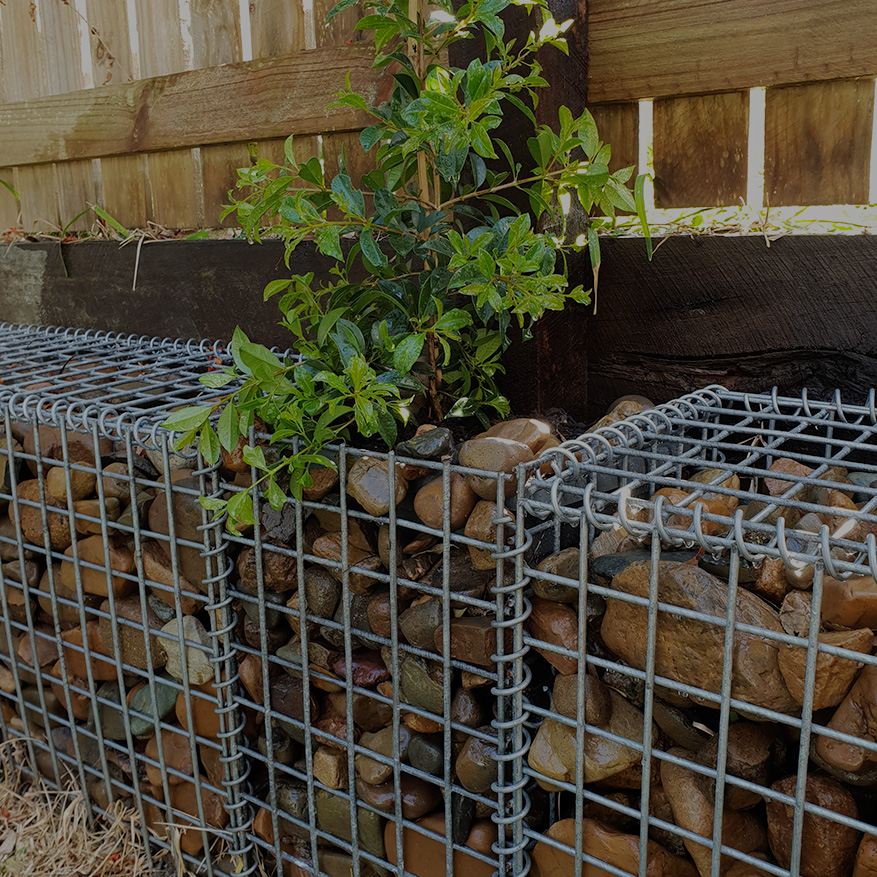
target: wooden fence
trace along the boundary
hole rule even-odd
[[[237,168],[250,162],[253,142],[262,155],[280,158],[284,136],[294,132],[299,156],[320,155],[333,170],[342,146],[354,164],[361,159],[356,131],[365,123],[356,112],[323,110],[349,70],[353,81],[375,97],[388,87],[385,74],[370,69],[370,53],[353,30],[356,13],[341,15],[329,29],[321,25],[332,0],[0,0],[0,177],[20,192],[20,204],[0,186],[0,230],[15,224],[20,210],[23,228],[62,228],[87,205],[97,203],[126,226],[215,227]],[[572,83],[597,117],[603,137],[613,145],[615,166],[638,164],[644,145],[653,148],[657,207],[704,207],[738,204],[756,196],[766,205],[867,204],[871,187],[872,139],[877,49],[877,4],[872,0],[586,0],[579,0],[575,39],[581,62],[566,69],[587,70],[587,80]],[[763,182],[753,188],[752,154],[763,156]],[[762,100],[753,101],[751,89],[767,88]],[[72,228],[86,228],[92,220],[83,217]],[[640,124],[651,116],[650,135]]]

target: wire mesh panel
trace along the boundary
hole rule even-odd
[[[528,792],[552,797],[539,822],[525,827],[531,846],[531,873],[542,876],[579,874],[600,875],[806,875],[857,877],[877,873],[877,663],[874,651],[877,616],[877,418],[874,394],[862,405],[738,393],[714,387],[609,425],[546,453],[519,511],[519,526],[527,525],[530,589],[525,641],[532,670],[526,705],[534,735],[527,756]]]
[[[230,637],[232,615],[225,582],[229,572],[219,523],[210,523],[198,499],[218,493],[217,468],[205,466],[194,448],[175,454],[158,424],[175,408],[190,403],[205,391],[196,378],[222,360],[221,350],[211,345],[5,325],[0,325],[0,698],[3,735],[25,740],[32,763],[55,788],[78,783],[95,810],[109,811],[119,799],[135,807],[144,836],[156,846],[180,852],[176,858],[200,874],[231,874],[239,867],[242,811],[238,712],[229,690],[236,680]]]
[[[522,617],[523,561],[511,511],[524,481],[451,464],[455,454],[451,430],[433,427],[388,454],[341,447],[328,449],[338,469],[315,469],[301,501],[289,500],[277,511],[254,495],[256,525],[231,538],[238,550],[231,592],[239,605],[237,634],[242,706],[247,718],[245,752],[251,762],[252,843],[262,867],[270,874],[386,875],[484,875],[521,873],[523,838]],[[228,490],[246,490],[260,475],[237,455],[226,455],[224,463],[237,473]],[[255,439],[268,456],[289,451]]]

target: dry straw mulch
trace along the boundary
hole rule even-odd
[[[89,826],[87,804],[79,792],[50,790],[41,781],[28,779],[21,767],[23,752],[22,747],[9,744],[0,748],[0,877],[154,877],[156,869],[149,866],[134,811],[116,802],[109,817],[97,818]]]

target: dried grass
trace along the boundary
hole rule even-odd
[[[0,876],[5,877],[155,877],[157,869],[149,866],[134,811],[117,802],[108,817],[96,818],[89,827],[87,803],[79,792],[51,790],[40,781],[31,781],[22,770],[23,747],[10,743],[0,747]]]

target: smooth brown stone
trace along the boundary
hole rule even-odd
[[[323,733],[315,736],[315,740],[322,745],[344,750],[348,743],[348,727],[345,716],[330,715],[321,717],[312,723],[313,728]],[[358,741],[360,735],[358,730],[354,726],[353,731],[354,742]]]
[[[609,688],[594,676],[584,674],[584,715],[586,724],[604,727],[610,719],[612,704]],[[555,678],[553,690],[553,710],[562,715],[576,720],[579,688],[579,679],[577,674],[574,675],[559,675]]]
[[[91,699],[88,693],[88,684],[86,679],[68,675],[65,686],[61,684],[61,665],[59,660],[52,666],[51,675],[53,679],[51,684],[53,693],[66,711],[67,701],[65,691],[65,687],[69,690],[71,711],[73,718],[81,722],[87,721],[91,713]]]
[[[203,809],[205,826],[220,829],[226,826],[229,818],[221,796],[207,788],[207,777],[201,777],[201,802]],[[186,782],[170,787],[171,804],[175,809],[192,817],[188,825],[200,825],[198,803],[195,784]],[[203,849],[204,839],[201,831],[191,828],[187,831],[183,831],[180,836],[180,845],[183,851],[194,856]],[[207,843],[211,843],[214,833],[207,832]],[[175,821],[184,826],[188,822],[178,817]]]
[[[313,752],[312,767],[314,778],[321,783],[333,789],[340,790],[348,788],[348,759],[346,750],[320,744]]]
[[[104,498],[115,498],[125,505],[129,504],[131,499],[130,480],[130,474],[127,464],[120,462],[113,462],[102,467],[102,486]],[[135,496],[138,489],[135,484]]]
[[[70,468],[70,493],[74,502],[85,499],[93,494],[95,490],[96,477],[94,472],[87,472]],[[66,475],[63,467],[53,467],[48,470],[45,479],[45,488],[47,492],[66,506],[68,495]]]
[[[17,529],[11,518],[0,514],[0,563],[5,564],[9,562],[19,560],[19,538]],[[32,550],[28,549],[24,549],[24,554],[25,560],[29,560],[33,558],[34,554]]]
[[[827,576],[823,580],[822,615],[823,623],[830,626],[850,628],[877,628],[877,584],[871,576],[853,577],[843,582]]]
[[[492,543],[493,547],[489,549],[468,546],[472,565],[477,570],[495,570],[496,562],[492,555],[496,550],[495,545],[496,541],[497,527],[493,522],[498,516],[498,508],[494,502],[482,500],[477,503],[466,523],[464,534],[467,538]],[[508,515],[507,510],[503,509],[503,517]]]
[[[720,693],[724,664],[724,628],[675,615],[671,612],[659,612],[655,644],[655,674],[712,692]],[[786,713],[796,713],[800,708],[788,690],[779,667],[780,643],[737,630],[734,637],[732,696],[748,703]],[[725,618],[729,588],[725,583],[696,566],[660,561],[658,572],[658,599],[665,603],[703,612],[709,616]],[[646,654],[643,645],[647,640],[648,610],[644,607],[609,599],[600,631],[605,645],[625,662],[641,670],[645,669]],[[782,633],[778,613],[754,594],[741,589],[737,595],[737,623]],[[649,563],[636,562],[613,578],[612,589],[645,598],[649,597]],[[717,708],[716,702],[703,700],[703,705]],[[700,703],[700,698],[692,697],[693,702]]]
[[[289,636],[289,630],[282,627],[272,628],[263,628],[258,621],[254,622],[249,616],[245,616],[243,620],[244,638],[247,644],[252,648],[261,650],[263,642],[268,653],[274,654],[287,643]]]
[[[33,628],[33,644],[29,632],[24,635],[19,643],[17,651],[19,657],[23,662],[31,667],[37,667],[41,668],[58,661],[58,646],[53,629],[43,625],[38,625]]]
[[[379,557],[348,543],[347,552],[348,583],[351,593],[359,595],[369,594],[379,582],[367,573],[379,570],[382,565]],[[313,548],[315,556],[343,565],[337,568],[327,568],[328,572],[342,582],[344,567],[343,545],[341,533],[335,532],[324,535],[315,540]],[[361,570],[353,570],[352,567],[361,567]]]
[[[147,646],[144,627],[156,632],[162,628],[161,620],[147,603],[146,625],[142,615],[141,599],[138,594],[114,600],[114,617],[100,617],[99,622],[102,640],[110,651],[114,651],[113,632],[115,628],[120,652],[114,655],[117,660],[142,670],[148,670]],[[149,657],[153,669],[161,669],[166,664],[166,655],[155,632],[148,636]],[[110,603],[107,599],[100,607],[102,612],[110,614]],[[137,625],[137,627],[117,623],[115,619],[123,619]]]
[[[282,593],[292,590],[297,587],[297,565],[296,558],[289,555],[286,546],[275,546],[265,541],[262,552],[262,570],[264,587],[269,590]],[[255,547],[242,550],[237,562],[237,569],[240,580],[247,587],[258,588],[258,582]]]
[[[102,534],[102,524],[99,520],[95,521],[87,520],[82,516],[100,519],[102,506],[108,522],[108,529],[112,528],[112,523],[119,520],[122,508],[118,500],[110,498],[104,500],[103,505],[98,498],[75,501],[74,507],[75,528],[77,533],[85,536]]]
[[[877,667],[867,666],[862,669],[848,693],[827,724],[827,728],[847,734],[871,743],[877,743]],[[862,747],[819,735],[816,744],[816,753],[829,764],[846,771],[857,773],[862,772],[877,760],[877,754]]]
[[[387,515],[391,505],[388,461],[364,457],[358,459],[350,469],[347,478],[347,493],[355,499],[369,514],[377,517]],[[394,494],[392,504],[397,505],[403,500],[407,492],[408,484],[403,467],[396,465],[395,470]]]
[[[252,700],[260,706],[264,703],[262,659],[257,655],[249,654],[240,661],[238,671],[241,682]]]
[[[578,584],[580,573],[580,553],[578,548],[567,548],[557,554],[551,555],[540,562],[536,568],[540,571],[567,579]],[[568,604],[577,604],[579,599],[579,587],[551,582],[534,576],[530,581],[535,595],[541,598]]]
[[[352,832],[350,806],[349,801],[325,789],[318,789],[315,798],[315,806],[317,823],[321,830],[342,840],[350,842]],[[358,842],[361,849],[379,858],[385,858],[383,831],[383,817],[373,811],[357,806],[355,818]]]
[[[805,812],[801,834],[802,843],[800,865],[801,877],[847,877],[852,869],[861,837],[861,832],[810,812]],[[794,827],[793,806],[769,799],[766,806],[768,835],[771,849],[779,865],[785,868],[790,867]],[[808,775],[806,782],[805,800],[809,803],[854,819],[858,818],[858,809],[853,798],[843,785],[828,777]],[[775,782],[770,788],[795,798],[798,777],[792,776]]]
[[[352,713],[354,724],[366,732],[378,731],[392,723],[392,705],[383,703],[372,697],[360,692],[354,692],[352,696]],[[331,693],[324,697],[322,701],[323,710],[322,716],[335,715],[346,719],[347,699],[346,693]]]
[[[577,869],[574,861],[575,839],[575,819],[565,819],[553,824],[546,833],[547,837],[573,849],[569,853],[542,842],[537,843],[532,853],[532,877],[610,877],[610,872],[596,865],[583,863]],[[622,833],[593,819],[585,818],[582,822],[582,849],[584,853],[630,874],[635,874],[639,871],[640,839],[638,835]],[[647,877],[696,877],[697,871],[689,861],[674,856],[654,841],[649,841],[647,848]]]
[[[356,754],[355,759],[356,772],[363,781],[371,785],[376,785],[386,782],[393,774],[392,764],[385,764],[363,754]],[[393,728],[390,726],[373,733],[364,733],[359,743],[363,747],[384,756],[392,762],[393,756]],[[398,738],[399,744],[399,757],[401,761],[407,760],[407,753],[411,738],[411,733],[404,725],[400,725]]]
[[[399,785],[403,819],[416,820],[433,811],[441,805],[442,799],[440,788],[434,784],[420,779],[400,770],[399,777]],[[390,813],[395,812],[395,784],[393,780],[376,785],[370,784],[357,777],[356,782],[356,793],[359,798],[379,810]]]
[[[449,478],[449,495],[448,514],[450,530],[458,530],[463,526],[479,499],[469,484],[466,477],[456,472],[451,472]],[[437,530],[444,528],[443,477],[438,477],[423,486],[417,493],[414,500],[414,510],[420,520],[427,526]]]
[[[544,719],[531,745],[528,760],[530,767],[544,778],[539,785],[553,790],[552,779],[575,783],[577,754],[576,729],[553,719]],[[589,783],[607,780],[616,788],[624,787],[618,780],[619,776],[629,768],[641,766],[641,754],[635,750],[614,741],[583,731],[582,757],[584,782]],[[605,730],[636,743],[643,743],[643,713],[613,690],[610,694],[612,703],[611,714]],[[657,732],[653,725],[652,740],[657,740]]]
[[[663,760],[659,763],[661,784],[672,808],[673,821],[680,827],[706,838],[712,838],[714,819],[714,799],[704,792],[698,780],[698,774],[682,766]],[[748,811],[739,812],[730,808],[724,809],[722,821],[722,843],[747,854],[762,851],[767,847],[763,824]],[[710,877],[712,852],[708,847],[687,839],[684,843],[701,876]],[[692,753],[680,748],[673,748],[669,753],[687,760],[693,760]],[[729,868],[734,861],[730,857],[722,856],[722,868]]]
[[[160,543],[146,539],[142,544],[142,553],[144,573],[151,592],[170,607],[176,609],[173,572],[171,560]],[[181,609],[187,615],[197,612],[202,603],[190,595],[199,593],[199,588],[188,581],[178,569],[177,579],[179,586]]]
[[[780,623],[786,633],[808,639],[809,631],[812,612],[812,593],[793,589],[783,600],[780,610]]]
[[[390,592],[381,592],[373,595],[368,602],[367,615],[372,633],[390,640],[392,633],[390,601]],[[397,617],[403,613],[408,605],[406,601],[398,600],[397,605]]]
[[[788,582],[785,572],[785,565],[781,559],[773,559],[767,558],[762,563],[755,582],[748,588],[770,602],[780,604],[788,593],[793,589]]]
[[[122,575],[135,573],[135,563],[132,551],[125,543],[112,540],[106,555],[101,536],[92,536],[78,541],[79,566],[82,588],[85,592],[103,597],[108,597],[107,565],[111,572],[109,584],[112,588],[114,597],[124,597],[136,589],[137,582]],[[64,551],[65,556],[70,559],[61,562],[60,578],[61,584],[72,591],[76,591],[76,585],[72,546]],[[83,566],[87,562],[100,568],[96,569]]]
[[[764,477],[764,484],[771,496],[778,496],[790,490],[798,482],[788,481],[775,476],[779,475],[807,476],[813,473],[813,469],[803,464],[788,458],[779,458],[770,466],[769,470],[771,477]],[[799,488],[796,492],[796,497],[801,498],[801,493],[807,488]]]
[[[54,551],[65,551],[71,544],[72,540],[68,519],[57,512],[50,511],[55,508],[63,508],[66,512],[66,504],[45,492],[44,498],[47,509],[48,532],[50,545]],[[18,506],[20,526],[26,541],[41,548],[45,542],[45,532],[43,526],[41,509],[20,502]],[[29,501],[40,505],[39,482],[35,479],[17,483],[16,491],[19,500]],[[13,521],[14,507],[10,502],[8,509],[9,519]]]
[[[215,668],[210,659],[210,637],[203,625],[195,616],[183,616],[168,622],[160,628],[160,647],[166,658],[167,673],[181,682],[184,678],[184,660],[188,681],[191,685],[205,685],[215,678]]]
[[[405,871],[417,877],[445,877],[445,817],[443,813],[435,813],[418,820],[417,825],[439,836],[440,840],[407,827],[403,827],[402,842],[403,858]],[[460,850],[454,850],[452,858],[453,874],[462,877],[493,877],[495,867]],[[492,857],[491,847],[496,841],[496,827],[488,820],[474,822],[465,845],[487,856]],[[388,821],[384,829],[384,837],[388,862],[397,865],[396,827],[393,821]]]
[[[493,473],[513,473],[518,465],[531,462],[535,459],[533,452],[525,443],[504,438],[491,436],[471,439],[462,445],[459,452],[459,462],[461,466]],[[471,489],[482,499],[495,501],[497,494],[497,482],[496,475],[467,475],[467,481]],[[505,498],[511,496],[517,490],[517,478],[513,475],[504,481],[503,490]]]
[[[217,739],[222,730],[220,719],[216,705],[217,694],[212,684],[197,686],[192,686],[193,694],[189,700],[191,706],[193,730],[196,735],[207,738]],[[180,691],[177,700],[175,712],[178,721],[184,730],[190,731],[186,711],[186,701],[185,692]],[[210,697],[212,701],[199,696],[193,692],[200,692]]]
[[[312,466],[309,470],[309,475],[312,482],[310,486],[302,486],[302,496],[304,501],[311,502],[320,502],[334,489],[338,482],[339,477],[337,471],[328,467],[316,467]]]
[[[726,771],[728,776],[738,778],[766,788],[781,769],[786,757],[786,747],[783,738],[772,725],[749,722],[733,722],[728,729]],[[736,810],[748,809],[762,801],[762,796],[752,791],[726,783],[724,797],[726,805]],[[695,761],[710,768],[716,768],[720,739],[717,733],[696,753]],[[699,776],[699,782],[709,800],[715,800],[715,780],[706,776]]]
[[[221,788],[225,774],[225,767],[221,760],[222,756],[222,752],[221,748],[214,748],[205,744],[198,744],[198,750],[201,764],[207,777],[214,786]]]
[[[377,545],[377,527],[374,522],[348,516],[347,521],[349,544],[370,554],[376,553]],[[310,520],[314,520],[327,533],[340,533],[342,528],[342,520],[341,513],[324,506],[313,509]],[[325,503],[329,505],[340,506],[340,497],[336,494],[325,498]]]
[[[452,723],[464,725],[471,728],[476,728],[485,723],[485,712],[475,695],[469,690],[461,687],[455,692],[451,702],[450,718]],[[453,730],[453,734],[459,733]]]
[[[549,644],[566,648],[574,652],[578,651],[578,618],[576,612],[567,605],[535,597],[531,600],[532,608],[530,617],[526,623],[527,628],[533,638]],[[562,674],[575,674],[578,669],[578,659],[533,646],[544,658]]]
[[[877,836],[871,835],[864,835],[858,849],[853,872],[852,877],[877,877]]]
[[[862,664],[857,661],[819,651],[816,660],[816,672],[813,689],[813,710],[838,706],[847,694]],[[784,645],[779,654],[779,666],[789,692],[799,705],[803,705],[808,647]],[[835,631],[819,634],[819,643],[849,650],[867,655],[871,653],[873,637],[872,629],[864,628],[851,631]]]
[[[95,681],[108,681],[117,679],[117,670],[115,662],[104,645],[97,620],[86,623],[87,644],[90,652],[92,674]],[[65,644],[64,651],[64,659],[68,674],[83,679],[88,679],[87,662],[84,652],[80,650],[83,646],[83,632],[81,627],[75,627],[63,633],[62,638]],[[73,649],[74,645],[80,649]]]
[[[489,617],[467,617],[452,620],[450,624],[450,657],[455,660],[491,669],[496,666],[492,658],[497,649],[497,628],[493,628],[493,619]],[[443,655],[443,626],[439,626],[434,633],[434,647]]]
[[[352,679],[354,684],[361,687],[370,688],[390,679],[390,673],[381,656],[380,651],[357,651],[352,653],[352,671],[348,673],[345,656],[341,654],[336,656],[332,663],[332,671],[342,679]]]
[[[461,785],[469,791],[478,794],[486,794],[492,791],[492,785],[498,778],[496,755],[496,745],[471,735],[462,748],[456,760],[455,767],[457,778]],[[488,734],[492,732],[491,727],[487,726],[479,729]]]
[[[494,424],[485,432],[480,434],[477,438],[488,437],[502,438],[526,444],[534,455],[538,455],[543,449],[551,437],[551,426],[546,422],[531,418],[519,418]]]
[[[282,673],[273,678],[270,683],[270,704],[273,709],[292,719],[304,721],[304,693],[302,679]],[[312,720],[316,719],[317,713],[317,705],[312,697],[309,704],[310,715]]]
[[[463,670],[461,674],[461,683],[463,688],[469,689],[480,688],[493,683],[492,680],[486,677],[473,673],[469,671]]]
[[[407,712],[402,715],[402,720],[406,727],[417,733],[424,734],[430,734],[437,733],[443,730],[443,724],[414,713]]]
[[[197,528],[202,526],[207,516],[206,511],[200,506],[199,496],[201,488],[198,478],[190,476],[186,470],[182,470],[180,480],[172,480],[171,499],[178,565],[181,574],[193,584],[200,585],[207,572],[205,561],[201,554],[204,542],[204,533]],[[168,504],[165,490],[158,490],[154,502],[150,505],[147,517],[149,529],[153,532],[169,537]],[[183,545],[181,539],[195,544]],[[191,490],[195,493],[183,493],[182,490]]]
[[[189,736],[178,729],[162,728],[160,733],[161,737],[161,759],[159,755],[159,736],[152,736],[147,743],[145,751],[146,757],[184,774],[184,778],[169,771],[164,771],[159,767],[146,763],[145,768],[147,779],[156,787],[161,787],[163,775],[167,777],[168,785],[172,786],[192,781],[186,778],[195,776]]]

